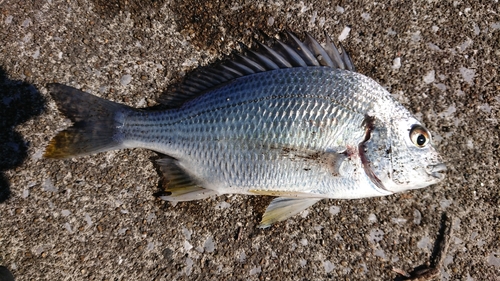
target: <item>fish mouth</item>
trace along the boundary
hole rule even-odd
[[[438,179],[440,180],[444,179],[445,175],[445,173],[444,173],[447,169],[446,165],[443,163],[438,163],[440,164],[431,165],[427,166],[427,173],[433,177]]]

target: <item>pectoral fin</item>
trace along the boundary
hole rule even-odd
[[[292,216],[297,214],[311,206],[323,198],[300,198],[278,197],[271,202],[267,208],[260,223],[259,228],[266,228],[272,225],[273,223],[284,220]]]
[[[170,158],[164,158],[157,161],[157,162],[164,177],[164,181],[162,185],[164,191],[170,194],[165,196],[159,196],[162,200],[179,202],[182,201],[187,201],[204,199],[217,194],[215,191],[204,188],[199,184],[179,166],[177,160]]]

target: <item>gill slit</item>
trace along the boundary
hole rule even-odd
[[[365,153],[365,144],[371,137],[371,131],[373,130],[374,122],[375,118],[367,115],[365,117],[362,123],[365,127],[365,137],[363,141],[358,145],[358,151],[363,168],[366,174],[373,183],[380,189],[390,192],[383,184],[379,178],[375,174],[371,168],[368,160]]]

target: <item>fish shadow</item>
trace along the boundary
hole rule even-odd
[[[4,69],[0,65],[0,203],[4,202],[10,197],[11,193],[10,184],[4,172],[8,170],[13,169],[21,165],[27,157],[27,152],[29,144],[23,138],[15,129],[15,127],[41,114],[45,108],[45,102],[43,98],[36,87],[31,84],[22,81],[9,79]]]

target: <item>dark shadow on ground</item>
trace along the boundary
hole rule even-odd
[[[45,105],[44,99],[36,88],[31,84],[21,81],[10,80],[2,67],[0,65],[0,203],[6,202],[10,195],[10,184],[3,172],[7,170],[15,168],[22,164],[27,156],[27,149],[29,145],[18,132],[15,131],[16,126],[25,122],[34,117],[39,115],[43,112]]]

